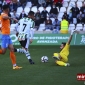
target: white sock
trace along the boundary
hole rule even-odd
[[[20,53],[24,53],[24,49],[20,48],[16,50],[18,51],[16,52]]]
[[[17,64],[13,64],[14,68],[16,65]]]
[[[27,59],[31,59],[31,57],[29,51],[26,51],[24,48],[24,52],[27,58]]]

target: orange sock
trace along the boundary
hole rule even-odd
[[[3,52],[1,48],[0,50],[0,54],[3,54]]]
[[[10,52],[10,57],[13,65],[16,64],[16,57],[14,53],[15,52]]]

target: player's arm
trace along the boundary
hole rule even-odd
[[[32,43],[34,34],[33,28],[31,28],[30,31],[30,43]]]
[[[2,24],[0,19],[0,21],[0,32],[1,30]]]
[[[34,34],[34,29],[33,29],[35,25],[34,20],[31,25],[30,32],[30,43],[32,43]]]
[[[11,20],[12,19],[17,22],[18,22],[18,20],[14,18],[10,17],[6,15],[5,15],[1,18],[6,19],[10,19]]]
[[[73,35],[70,35],[69,39],[68,40],[67,44],[70,44],[72,39]]]
[[[18,22],[15,27],[16,35],[17,37],[19,33],[18,32],[18,28],[20,24],[19,22]]]
[[[11,17],[5,15],[1,17],[4,19],[11,19]]]
[[[71,34],[68,40],[67,44],[70,44],[73,36],[73,34],[75,30],[73,30],[72,29]]]

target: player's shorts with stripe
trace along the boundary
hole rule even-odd
[[[68,61],[68,58],[65,53],[61,53],[60,56],[62,57],[61,61],[66,62]]]
[[[61,61],[66,62],[68,61],[68,57],[63,53],[60,54],[61,58]],[[58,57],[59,55],[59,53],[54,53],[53,56]]]
[[[24,39],[26,40],[19,41],[21,46],[28,49],[30,42],[29,44],[29,39]]]
[[[12,44],[12,42],[10,36],[11,35],[3,35],[2,33],[1,40],[1,47],[3,48],[7,48],[8,46],[8,45]]]

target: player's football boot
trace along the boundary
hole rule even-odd
[[[70,64],[68,63],[66,63],[66,66],[70,66]]]
[[[29,63],[32,64],[36,64],[31,60],[33,59],[29,59]]]
[[[35,63],[31,60],[33,59],[29,59],[29,63],[32,64],[33,64]]]
[[[53,56],[54,59],[59,60],[60,60],[60,58],[55,56]]]
[[[33,60],[31,63],[30,61],[30,64],[34,64]]]
[[[54,53],[53,56],[54,59],[59,60],[60,60],[59,55],[59,53]]]
[[[13,66],[14,71],[16,69],[21,69],[22,67],[17,66]]]

